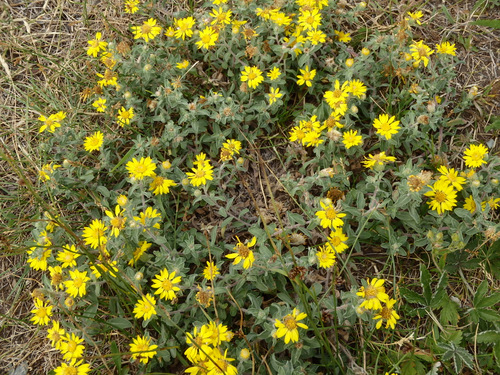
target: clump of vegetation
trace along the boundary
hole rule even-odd
[[[385,31],[356,28],[367,4],[314,0],[287,2],[213,0],[193,13],[184,12],[165,19],[137,0],[126,0],[123,10],[131,15],[129,35],[98,32],[88,40],[88,64],[95,72],[95,80],[81,94],[88,107],[83,111],[53,107],[37,108],[40,146],[46,158],[35,191],[43,211],[35,222],[27,262],[32,269],[44,271],[43,286],[35,291],[32,322],[47,330],[47,338],[62,358],[54,374],[184,372],[194,374],[264,374],[371,373],[434,374],[442,370],[457,374],[465,368],[494,372],[499,370],[500,344],[498,305],[500,294],[489,290],[498,274],[499,227],[498,223],[500,158],[491,154],[489,142],[453,143],[462,112],[472,104],[479,91],[458,92],[450,85],[457,63],[454,44],[444,40],[433,47],[413,36],[424,20],[419,10],[404,15]],[[463,272],[479,268],[489,279],[472,284]],[[418,282],[411,281],[415,268],[420,270]]]

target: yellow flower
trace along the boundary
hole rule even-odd
[[[422,40],[418,42],[414,42],[410,45],[410,49],[411,55],[418,64],[422,60],[426,68],[429,62],[429,57],[434,51],[422,42],[424,41]]]
[[[175,292],[180,291],[180,288],[176,284],[181,283],[181,276],[176,276],[176,272],[174,271],[169,274],[168,270],[165,267],[153,280],[152,288],[157,289],[154,294],[159,294],[162,299],[169,300],[173,300],[176,296]]]
[[[270,15],[269,19],[273,22],[280,26],[287,26],[291,24],[292,20],[292,19],[282,12],[271,12]]]
[[[39,172],[39,179],[43,180],[44,181],[49,181],[52,174],[54,173],[55,169],[59,168],[62,166],[56,164],[52,165],[52,161],[51,163],[43,165],[41,170]]]
[[[94,274],[97,279],[101,277],[101,272],[103,272],[108,274],[113,277],[114,277],[118,274],[117,261],[108,261],[104,260],[102,256],[99,256],[98,261],[94,262],[90,267],[92,274]]]
[[[211,287],[207,287],[207,289],[203,289],[198,286],[199,291],[196,294],[195,298],[198,303],[204,307],[207,308],[209,307],[213,299],[214,294]]]
[[[387,156],[384,151],[375,155],[369,154],[369,156],[365,157],[365,161],[362,161],[362,165],[363,164],[365,168],[380,170],[387,162],[392,162],[396,161],[396,158],[391,156]]]
[[[433,186],[428,185],[432,190],[423,194],[433,199],[427,202],[432,210],[436,210],[440,214],[444,213],[444,211],[451,211],[456,205],[456,191],[452,188],[454,187],[447,182],[449,181],[441,180],[437,180]]]
[[[280,77],[281,73],[279,68],[275,66],[267,73],[267,78],[268,76],[271,81],[275,80]]]
[[[128,264],[133,267],[135,263],[138,262],[141,257],[152,245],[152,244],[145,241],[141,241],[138,243],[139,247],[137,247],[133,253],[132,258]]]
[[[232,33],[235,34],[239,33],[240,29],[240,27],[246,24],[247,22],[248,21],[244,21],[232,20],[231,25],[232,23]]]
[[[63,337],[65,334],[65,330],[61,327],[59,326],[59,322],[57,321],[52,321],[52,328],[47,329],[47,337],[51,342],[51,346],[59,350],[61,347]]]
[[[138,6],[137,5],[141,2],[138,0],[125,0],[124,6],[124,10],[126,13],[133,14],[139,10]]]
[[[444,42],[440,44],[436,44],[436,52],[440,54],[448,54],[454,56],[456,56],[456,49],[455,44],[451,44],[448,42]]]
[[[223,8],[219,7],[219,9],[213,9],[212,13],[208,14],[215,19],[211,21],[211,25],[215,25],[220,24],[222,25],[231,23],[231,17],[232,11],[230,10],[224,12]]]
[[[486,161],[483,159],[488,152],[488,148],[482,144],[477,145],[470,145],[468,149],[465,150],[463,158],[467,167],[474,168],[480,167],[482,164],[486,164]]]
[[[75,246],[76,245],[64,245],[62,251],[59,251],[56,259],[60,262],[62,263],[62,268],[72,267],[76,267],[77,263],[76,264],[76,259],[81,255],[77,250]]]
[[[90,56],[97,57],[97,56],[100,50],[105,51],[108,43],[104,41],[101,41],[102,34],[99,32],[95,34],[95,39],[91,40],[88,41],[89,46],[87,49],[87,54]]]
[[[423,14],[421,11],[417,11],[413,13],[411,12],[407,12],[407,13],[410,17],[410,18],[406,18],[407,21],[411,18],[414,21],[419,25],[421,25],[422,24],[420,20],[423,16]]]
[[[238,373],[237,368],[229,363],[230,362],[235,360],[232,358],[227,358],[227,348],[223,355],[220,349],[216,347],[210,352],[210,356],[211,360],[206,362],[206,366],[207,374],[214,375],[237,375]]]
[[[458,176],[458,171],[456,171],[452,168],[448,169],[447,167],[443,166],[442,166],[438,168],[438,172],[442,174],[441,175],[439,179],[448,183],[454,187],[457,191],[461,191],[463,189],[462,185],[466,184],[466,179]]]
[[[310,71],[308,66],[306,66],[305,69],[299,69],[301,74],[302,75],[297,75],[298,81],[297,79],[297,84],[301,86],[305,84],[308,88],[312,86],[312,82],[311,82],[314,78],[316,74],[316,70],[314,69]]]
[[[198,46],[198,50],[199,49],[203,48],[208,50],[210,47],[215,46],[215,44],[218,39],[219,35],[213,27],[209,26],[205,28],[199,33],[200,40],[196,42],[196,44]]]
[[[248,82],[248,86],[251,88],[255,89],[264,79],[261,71],[258,67],[254,66],[245,66],[243,71],[241,72],[241,76],[240,78],[241,82]]]
[[[346,214],[337,212],[333,204],[327,204],[320,202],[321,207],[325,210],[316,212],[316,216],[321,219],[320,225],[324,228],[335,228],[343,226],[344,222],[343,222],[342,218],[346,216]]]
[[[334,32],[336,35],[338,40],[341,42],[347,43],[351,41],[350,33],[345,33],[340,31],[334,30]]]
[[[78,361],[78,363],[74,358],[69,364],[63,363],[58,367],[54,369],[54,371],[55,375],[87,375],[91,370],[90,365],[85,363],[84,365],[83,360]]]
[[[134,159],[126,164],[126,168],[129,172],[129,177],[132,178],[132,177],[138,180],[142,180],[145,177],[151,177],[155,176],[154,170],[156,169],[156,165],[149,156],[146,158],[142,157],[138,162],[135,157]]]
[[[349,147],[357,146],[363,143],[361,135],[358,135],[358,131],[356,130],[350,130],[343,133],[343,139],[342,141],[347,149],[351,148]]]
[[[185,69],[189,66],[189,62],[188,60],[184,60],[181,62],[176,64],[176,68],[180,69],[183,70],[181,69]]]
[[[139,335],[133,339],[132,343],[129,344],[130,348],[130,352],[132,352],[132,358],[141,360],[139,361],[144,364],[148,363],[149,359],[156,355],[158,346],[156,345],[151,345],[151,338],[144,336]]]
[[[151,183],[150,186],[149,191],[153,191],[154,195],[165,194],[169,193],[170,191],[169,187],[176,186],[178,185],[174,182],[174,181],[160,176],[156,176]]]
[[[86,295],[86,284],[90,279],[87,275],[87,271],[81,272],[77,270],[71,270],[69,271],[71,279],[64,282],[65,288],[66,286],[66,291],[71,297],[75,298],[78,296],[82,297],[82,296]]]
[[[342,253],[342,252],[348,248],[348,247],[345,243],[348,239],[348,238],[343,232],[341,227],[337,227],[334,232],[331,232],[328,238],[328,242],[324,245],[333,251],[338,254]]]
[[[187,18],[177,19],[174,20],[175,30],[174,36],[178,39],[185,39],[185,37],[192,37],[193,33],[192,29],[195,24],[195,21],[193,17],[185,17]]]
[[[63,359],[67,361],[71,361],[82,357],[85,348],[83,344],[82,346],[83,339],[72,333],[70,334],[68,333],[64,336],[63,336],[60,350],[63,355]]]
[[[186,331],[186,344],[190,345],[188,349],[186,349],[184,353],[190,362],[196,363],[207,358],[207,356],[211,351],[210,345],[212,340],[212,332],[208,329],[208,325],[204,325],[200,329],[195,326],[192,334]]]
[[[329,268],[333,266],[335,264],[336,260],[336,256],[334,251],[330,248],[326,246],[320,246],[319,248],[320,250],[316,252],[316,256],[318,261],[319,267],[324,268]]]
[[[105,109],[108,107],[104,104],[106,104],[106,99],[101,97],[100,97],[95,101],[94,101],[92,105],[96,110],[98,112],[105,112]]]
[[[151,219],[155,219],[159,217],[159,221],[161,221],[161,213],[160,213],[155,209],[151,207],[147,207],[145,211],[139,213],[139,216],[135,216],[133,217],[135,221],[141,223],[144,228],[148,224],[146,220]],[[160,225],[158,221],[153,225],[153,228],[159,229]],[[154,222],[158,220],[153,220],[153,222]],[[143,230],[146,231],[146,228]]]
[[[98,150],[102,147],[103,141],[103,133],[99,131],[97,131],[90,136],[86,137],[84,141],[84,147],[86,151],[90,152]]]
[[[36,298],[34,302],[35,304],[35,309],[31,310],[31,313],[35,315],[30,319],[34,324],[39,325],[48,325],[52,311],[53,306],[49,305],[49,303]]]
[[[277,99],[282,97],[282,95],[279,91],[281,90],[278,88],[271,87],[270,89],[270,93],[268,94],[269,102],[270,106],[271,105],[278,100]]]
[[[51,133],[52,133],[56,130],[55,129],[61,126],[60,122],[65,119],[66,115],[66,113],[61,111],[59,113],[53,114],[48,117],[46,117],[42,115],[37,119],[43,123],[39,130],[39,134],[46,130]]]
[[[396,303],[396,299],[391,299],[385,302],[385,306],[379,311],[377,315],[373,317],[374,320],[378,320],[376,324],[376,328],[379,329],[381,328],[383,322],[386,321],[385,329],[389,328],[394,329],[397,321],[400,317],[393,308],[394,304]]]
[[[204,268],[203,273],[204,278],[208,280],[214,280],[215,278],[219,273],[217,266],[211,261],[207,261],[207,266]]]
[[[381,135],[387,139],[391,139],[393,135],[397,134],[400,128],[399,121],[395,120],[395,116],[390,117],[386,114],[382,114],[377,118],[375,119],[373,125],[377,130],[377,134]]]
[[[118,85],[117,78],[117,73],[109,69],[106,69],[104,74],[96,73],[98,77],[102,78],[101,80],[97,81],[98,84],[101,88],[107,86],[116,86]]]
[[[253,264],[254,260],[255,260],[253,251],[249,249],[256,244],[256,237],[254,236],[249,243],[243,244],[237,236],[238,243],[233,249],[237,252],[226,255],[226,258],[234,259],[233,265],[238,265],[243,259],[243,268],[246,269],[250,268]]]
[[[106,244],[107,240],[105,236],[105,231],[108,229],[102,221],[95,218],[89,226],[84,228],[82,237],[84,237],[85,243],[86,245],[90,245],[93,249],[95,249],[100,246]]]
[[[185,173],[188,177],[191,185],[196,187],[201,185],[205,185],[207,182],[207,180],[213,180],[213,167],[209,164],[209,160],[191,169],[193,171]]]
[[[229,151],[231,155],[238,154],[241,149],[241,142],[237,140],[233,139],[228,139],[230,140],[225,140],[227,141],[223,143],[223,147]]]
[[[340,82],[336,79],[334,86],[334,91],[325,91],[324,98],[331,108],[335,109],[337,103],[345,103],[349,95],[348,86],[349,82],[347,81],[340,86]]]
[[[385,288],[383,285],[385,281],[384,279],[373,278],[373,280],[367,279],[365,284],[364,279],[362,283],[366,285],[361,286],[359,290],[356,294],[364,299],[364,300],[359,307],[364,308],[370,310],[381,310],[382,308],[381,302],[385,302],[389,301],[389,296],[385,292]]]
[[[275,327],[277,328],[276,337],[279,338],[284,337],[285,344],[287,344],[291,341],[296,343],[299,339],[298,327],[305,329],[308,329],[308,326],[302,323],[299,323],[299,321],[307,317],[307,313],[300,313],[295,307],[292,313],[285,316],[282,321],[275,319]]]
[[[492,197],[486,201],[482,201],[481,203],[481,207],[483,211],[485,210],[487,205],[491,208],[490,209],[494,210],[500,207],[500,198],[496,198]]]
[[[134,307],[133,313],[136,318],[142,318],[147,321],[153,315],[157,314],[155,307],[157,301],[148,293],[142,297],[142,299],[137,302]]]
[[[156,26],[157,20],[151,18],[144,22],[142,26],[132,26],[132,31],[134,35],[134,39],[143,38],[146,43],[153,39],[158,35],[159,35],[161,31],[161,27]]]
[[[56,289],[63,289],[63,277],[64,279],[63,271],[61,267],[62,266],[49,266],[48,268],[50,275],[51,281],[51,285],[54,285]]]
[[[345,89],[345,91],[352,94],[353,95],[359,97],[357,98],[362,98],[366,93],[367,89],[365,85],[359,80],[354,79],[349,81],[347,86]]]
[[[224,341],[229,342],[234,335],[231,331],[228,331],[227,326],[221,324],[217,324],[211,320],[207,325],[203,326],[209,334],[209,345],[218,346]]]
[[[473,197],[471,194],[470,196],[465,199],[465,203],[463,207],[465,209],[471,212],[471,213],[475,213],[477,207]]]
[[[112,211],[106,210],[105,213],[110,219],[111,232],[111,236],[119,237],[118,236],[121,230],[125,228],[126,218],[122,215],[125,211],[120,209],[120,205],[116,205],[114,215]]]
[[[316,45],[320,43],[325,43],[326,39],[326,34],[319,30],[311,30],[307,32],[307,40],[309,40],[310,41],[312,45]]]
[[[29,256],[27,261],[30,267],[35,270],[46,270],[48,265],[46,260],[51,256],[52,252],[50,247],[52,244],[50,240],[47,236],[45,231],[43,231],[39,240],[36,242],[37,246],[31,247],[27,252],[28,256]]]
[[[321,25],[321,21],[322,17],[317,8],[313,8],[312,10],[306,10],[302,12],[299,16],[298,20],[298,24],[302,27],[304,31],[316,29]]]
[[[112,69],[115,65],[117,61],[114,58],[113,54],[109,52],[103,52],[101,55],[100,60],[108,69]]]
[[[129,121],[134,118],[134,111],[133,107],[131,107],[127,110],[122,105],[121,110],[120,108],[118,112],[117,121],[118,125],[122,126],[127,125],[131,122]]]

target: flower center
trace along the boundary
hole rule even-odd
[[[257,74],[256,73],[252,71],[252,73],[251,71],[248,75],[248,80],[253,80],[257,78]]]
[[[239,244],[238,247],[238,251],[239,255],[243,258],[247,258],[249,254],[250,251],[247,246],[243,245],[244,244]]]
[[[377,297],[378,292],[377,288],[374,287],[370,285],[365,289],[365,299],[372,299]]]
[[[434,198],[436,202],[442,203],[446,201],[447,197],[446,193],[445,193],[441,191],[437,191],[435,194],[435,198]]]
[[[387,320],[391,318],[392,314],[392,309],[386,308],[388,307],[383,307],[381,311],[380,310],[380,315],[385,319]]]
[[[204,178],[206,174],[207,173],[203,170],[197,170],[195,174],[196,178]]]
[[[341,240],[339,237],[334,237],[330,239],[331,244],[336,247],[336,246],[340,245],[342,241]]]
[[[63,369],[62,375],[78,375],[78,371],[74,366],[70,366]]]
[[[337,216],[336,210],[333,208],[329,208],[325,210],[325,214],[328,219],[332,220],[336,218]]]
[[[73,283],[76,288],[82,287],[80,286],[83,284],[83,280],[80,277],[76,277],[78,278],[74,279]]]
[[[297,328],[297,326],[295,318],[291,316],[286,316],[283,322],[285,326],[288,330],[293,330]]]
[[[117,216],[113,218],[110,223],[115,228],[121,228],[124,226],[125,218],[121,217],[122,216]]]
[[[152,29],[152,26],[148,24],[144,24],[142,27],[141,31],[143,35],[144,34],[146,35],[150,33],[151,33]]]
[[[77,346],[76,342],[74,341],[69,341],[67,345],[67,351],[72,353],[76,350]]]
[[[44,307],[37,309],[36,315],[40,318],[43,318],[47,316],[46,308]]]
[[[171,281],[168,279],[164,279],[166,280],[163,280],[161,284],[163,289],[168,291],[172,290],[172,285],[173,285]]]

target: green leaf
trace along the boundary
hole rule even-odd
[[[451,359],[453,360],[454,367],[457,374],[460,373],[464,365],[471,369],[475,368],[474,367],[473,360],[473,356],[465,349],[461,347],[456,345],[455,343],[451,342],[452,343],[439,344],[440,347],[446,350],[441,359],[444,361]]]
[[[500,293],[496,293],[492,295],[487,297],[486,297],[479,301],[478,302],[475,306],[484,308],[486,307],[490,307],[500,302]]]
[[[483,308],[478,308],[477,311],[479,315],[480,318],[489,322],[496,322],[500,321],[500,315],[498,312],[491,310]]]
[[[400,292],[403,297],[409,303],[414,303],[419,304],[423,306],[427,306],[427,304],[423,296],[422,295],[415,292],[406,288],[402,287],[401,289],[400,287]]]
[[[121,355],[117,345],[115,341],[112,341],[110,347],[113,361],[118,371],[118,373],[121,373]]]
[[[132,327],[132,323],[128,320],[124,318],[116,317],[118,318],[114,318],[107,320],[107,323],[117,329],[127,329]]]
[[[493,116],[492,119],[491,123],[486,126],[485,129],[487,131],[500,130],[500,116]]]
[[[446,325],[450,324],[455,325],[457,324],[460,317],[458,311],[458,305],[454,302],[448,297],[446,296],[441,302],[442,309],[440,313],[440,321],[442,325]]]
[[[445,297],[446,293],[446,287],[448,284],[448,276],[447,272],[443,272],[438,283],[436,290],[432,297],[431,301],[430,306],[434,308],[438,307],[440,304],[442,299]]]
[[[500,331],[488,330],[490,331],[485,331],[478,334],[477,337],[477,342],[480,343],[493,343],[500,344]]]
[[[421,285],[423,289],[423,296],[427,305],[429,305],[431,301],[432,295],[431,287],[430,282],[431,279],[430,274],[425,265],[421,263],[420,268],[420,279]]]
[[[482,19],[483,20],[478,20],[471,23],[474,25],[490,27],[496,29],[500,29],[500,20],[496,20]]]
[[[401,366],[401,373],[407,375],[419,375],[425,373],[425,367],[415,356],[411,356],[409,359],[404,361]]]
[[[488,281],[486,280],[484,280],[480,285],[477,290],[473,300],[473,305],[477,308],[480,302],[485,296],[488,290]]]

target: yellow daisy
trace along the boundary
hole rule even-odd
[[[137,302],[134,307],[133,313],[136,318],[142,318],[147,321],[153,315],[157,314],[155,307],[157,301],[148,293],[142,297],[142,299]]]
[[[276,333],[276,337],[279,338],[284,337],[285,344],[287,344],[291,341],[296,343],[299,339],[298,327],[305,329],[308,329],[308,326],[302,323],[299,323],[299,321],[307,317],[307,313],[301,313],[298,309],[294,308],[291,314],[286,315],[281,321],[276,319],[275,322],[275,326],[277,329]]]
[[[154,177],[155,173],[156,165],[150,157],[142,157],[138,162],[136,158],[134,158],[126,164],[126,168],[129,172],[129,177],[132,178],[132,177],[138,180],[142,180],[145,177]]]
[[[238,241],[234,249],[237,252],[226,255],[226,258],[234,259],[233,265],[236,265],[243,261],[243,268],[246,269],[250,268],[253,264],[254,260],[255,260],[253,251],[249,249],[256,244],[256,237],[254,236],[247,244],[243,244],[238,237],[236,237]]]
[[[159,294],[159,297],[166,300],[172,300],[176,298],[176,292],[181,290],[176,284],[181,283],[181,276],[176,276],[176,272],[174,271],[170,273],[168,271],[165,267],[153,280],[152,288],[157,289],[154,294]]]
[[[456,192],[450,184],[445,180],[437,180],[433,186],[428,185],[432,190],[423,194],[433,199],[427,202],[431,209],[437,211],[439,215],[447,211],[451,211],[455,207],[457,203],[456,198]]]

